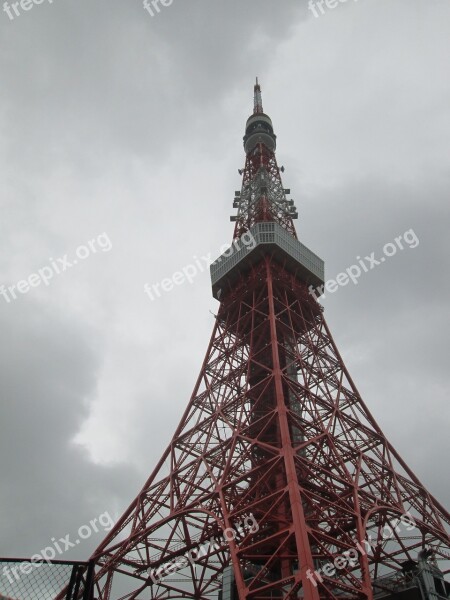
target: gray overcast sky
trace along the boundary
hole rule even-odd
[[[189,398],[210,338],[217,302],[212,298],[208,270],[152,302],[143,292],[144,283],[156,283],[230,241],[233,191],[241,187],[237,169],[243,166],[242,134],[252,107],[252,88],[256,74],[262,83],[264,108],[272,117],[278,140],[277,160],[286,167],[283,184],[291,189],[301,217],[295,222],[300,239],[325,260],[327,277],[331,278],[373,251],[380,258],[383,246],[412,228],[420,242],[415,248],[407,246],[353,283],[325,297],[327,321],[356,385],[390,441],[431,492],[445,504],[450,498],[448,471],[449,390],[448,375],[449,297],[449,182],[450,86],[449,69],[450,3],[446,0],[348,0],[316,18],[303,0],[175,0],[152,18],[139,0],[47,0],[12,19],[0,11],[0,127],[1,187],[0,284],[12,286],[67,254],[72,263],[79,247],[97,239],[97,251],[49,281],[13,298],[0,295],[0,373],[0,555],[28,556],[108,510],[115,517],[131,502],[167,444]],[[65,557],[85,559],[104,535],[98,532]]]

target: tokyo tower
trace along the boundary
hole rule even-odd
[[[450,587],[444,577],[449,571],[449,514],[421,483],[390,444],[365,405],[346,368],[325,321],[322,307],[308,288],[320,289],[324,281],[324,262],[298,240],[293,221],[298,214],[283,184],[275,156],[276,138],[270,117],[263,110],[260,85],[255,81],[253,114],[247,120],[244,139],[246,159],[241,189],[235,193],[234,237],[231,247],[211,265],[212,295],[220,302],[209,346],[190,400],[172,440],[141,491],[91,558],[94,568],[88,579],[93,598],[104,600],[196,599],[238,600],[295,599],[361,599],[437,600],[447,598]]]

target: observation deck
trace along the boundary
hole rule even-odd
[[[307,285],[312,285],[316,288],[324,284],[324,263],[321,259],[276,222],[261,222],[254,225],[240,238],[234,240],[233,245],[211,264],[210,269],[213,295],[218,301],[226,290],[231,289],[240,276],[246,274],[252,267],[266,256],[269,255],[289,272],[293,274]]]

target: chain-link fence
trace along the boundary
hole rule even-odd
[[[93,600],[91,591],[92,585],[93,564],[84,562],[30,560],[24,559],[6,559],[0,558],[0,600]]]

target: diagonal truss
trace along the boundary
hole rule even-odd
[[[448,538],[443,524],[450,522],[447,514],[418,481],[384,437],[353,384],[329,332],[320,306],[294,277],[267,257],[222,301],[210,344],[191,400],[169,447],[139,496],[93,557],[97,564],[97,597],[110,597],[112,576],[128,580],[122,598],[216,598],[227,566],[232,563],[240,598],[295,598],[302,591],[307,598],[353,598],[372,597],[371,581],[387,573],[401,570],[404,560],[415,558],[420,548],[431,548],[437,560],[448,557]],[[314,585],[306,574],[351,549],[364,540],[371,540],[371,553],[359,552],[357,563]],[[259,529],[227,541],[222,533],[250,519]],[[390,522],[408,512],[415,527],[392,526],[393,536],[385,535]],[[194,562],[182,566],[182,557],[193,551]],[[168,575],[159,580],[150,575],[159,571]],[[202,556],[194,555],[201,546]],[[179,561],[173,572],[167,570]]]
[[[372,599],[378,593],[407,575],[407,566],[422,556],[432,557],[434,568],[448,573],[450,517],[443,507],[430,495],[392,447],[369,412],[348,373],[327,326],[321,305],[308,292],[308,252],[301,270],[295,261],[297,237],[292,220],[297,216],[292,201],[287,199],[275,157],[275,136],[270,118],[263,113],[260,86],[256,83],[254,113],[247,121],[244,143],[247,155],[241,191],[237,193],[234,239],[238,240],[259,222],[275,222],[290,234],[291,250],[281,251],[275,242],[255,248],[252,257],[230,258],[220,276],[221,302],[209,346],[190,401],[169,446],[144,487],[90,560],[95,564],[94,597],[100,600],[138,600],[188,598],[197,600],[234,598],[253,600],[271,599],[340,600]]]

